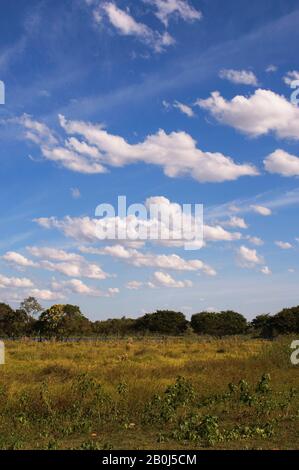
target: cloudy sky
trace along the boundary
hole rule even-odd
[[[299,202],[299,107],[296,103],[296,89],[291,88],[293,81],[298,80],[299,8],[297,0],[225,0],[41,0],[1,0],[0,77],[6,88],[6,103],[0,106],[1,174],[0,299],[15,306],[26,295],[35,295],[45,307],[57,301],[75,303],[92,319],[138,315],[159,308],[174,308],[188,315],[207,309],[236,309],[250,318],[258,313],[275,312],[282,307],[298,304],[299,256],[298,206]],[[102,203],[117,204],[118,195],[125,195],[129,204],[163,200],[171,213],[182,203],[204,204],[204,248],[187,252],[180,244],[100,242],[96,236],[95,208]]]

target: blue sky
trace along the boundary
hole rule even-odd
[[[0,29],[0,78],[6,86],[5,105],[0,105],[1,181],[0,299],[16,306],[25,295],[35,295],[45,307],[57,301],[75,303],[92,319],[137,315],[159,308],[174,308],[188,315],[207,309],[235,309],[250,318],[259,313],[276,312],[282,307],[298,304],[298,270],[299,238],[298,215],[299,193],[299,106],[291,99],[291,82],[298,79],[299,8],[296,0],[256,1],[186,0],[63,0],[13,0],[1,2]],[[137,247],[96,241],[91,234],[96,206],[101,203],[116,204],[118,195],[126,195],[129,203],[143,203],[153,197],[164,197],[171,203],[200,203],[204,205],[205,245],[201,250],[187,251],[182,248],[149,243]],[[192,260],[201,260],[196,269]]]

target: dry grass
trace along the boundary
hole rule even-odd
[[[168,338],[164,340],[147,339],[113,340],[89,343],[56,343],[6,342],[6,364],[1,366],[0,391],[0,448],[6,448],[136,448],[195,448],[211,446],[219,448],[298,448],[298,398],[294,396],[290,405],[282,404],[291,388],[299,388],[298,369],[289,362],[291,338],[283,338],[271,343],[264,340],[233,337],[221,340],[188,337],[183,339]],[[256,426],[270,421],[274,432],[268,435],[236,436],[232,438],[206,438],[193,440],[179,436],[176,430],[181,420],[199,414],[199,420],[206,416],[217,416],[221,427],[232,430],[236,425]],[[161,423],[143,418],[154,394],[159,394],[163,401],[166,387],[175,382],[177,376],[182,376],[193,385],[194,397],[173,410],[170,405],[171,418]],[[233,397],[222,403],[220,396],[226,392],[228,383],[237,383],[242,379],[254,386],[265,372],[271,374],[271,401],[267,394],[267,405],[272,410],[258,409],[266,406],[264,402],[257,405],[239,403],[235,407]],[[219,397],[207,405],[198,405],[204,399],[210,400],[215,394]]]

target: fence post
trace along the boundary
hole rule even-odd
[[[5,346],[3,341],[0,341],[0,365],[3,364],[5,364]]]

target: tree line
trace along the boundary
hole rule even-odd
[[[123,317],[93,322],[83,315],[79,307],[69,304],[56,304],[45,310],[34,297],[28,297],[20,304],[19,308],[15,309],[5,303],[0,303],[0,338],[6,338],[35,337],[58,338],[98,336],[102,337],[107,336],[154,335],[171,335],[175,336],[188,334],[209,335],[217,337],[232,335],[243,335],[250,334],[266,338],[273,338],[277,335],[299,333],[299,307],[286,308],[274,315],[267,314],[259,315],[249,323],[242,314],[233,311],[211,312],[202,312],[194,314],[189,322],[181,311],[159,310],[153,313],[148,313],[136,319]]]

